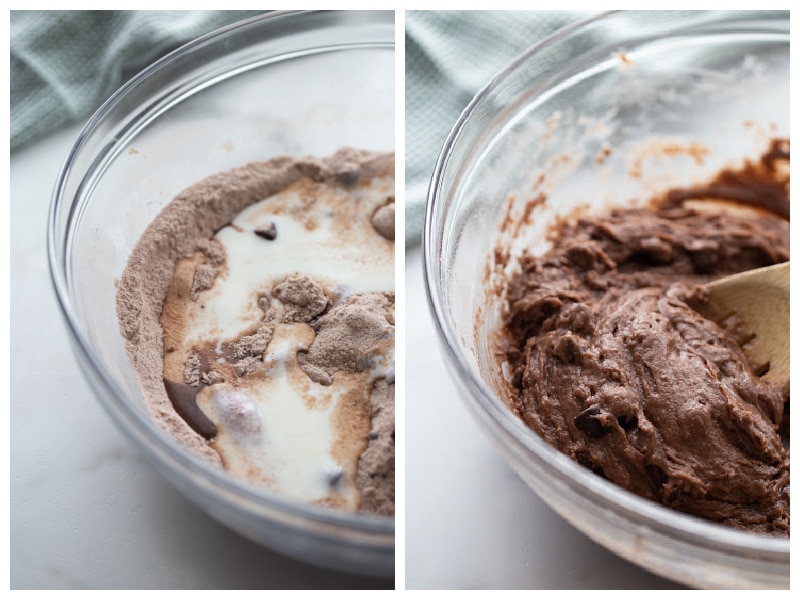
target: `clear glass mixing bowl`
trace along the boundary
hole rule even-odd
[[[121,429],[153,464],[191,500],[226,525],[266,547],[306,562],[352,573],[389,577],[394,575],[394,519],[346,513],[300,504],[238,480],[194,457],[151,421],[125,351],[115,311],[115,281],[125,267],[131,250],[152,218],[182,189],[214,173],[278,155],[330,155],[343,145],[385,152],[394,150],[394,13],[390,11],[291,12],[272,13],[241,22],[193,41],[143,71],[112,96],[86,124],[69,152],[55,185],[48,225],[49,256],[53,281],[79,362],[99,399]]]
[[[787,588],[789,583],[789,540],[747,533],[679,513],[628,493],[568,459],[538,437],[508,410],[497,391],[499,374],[488,343],[498,315],[497,299],[487,291],[487,260],[499,239],[514,255],[523,248],[546,249],[545,230],[560,215],[582,205],[593,211],[614,204],[628,205],[669,187],[704,181],[722,166],[761,156],[770,138],[789,136],[789,16],[787,12],[632,11],[604,14],[561,30],[514,61],[475,96],[455,124],[441,152],[430,184],[424,235],[424,269],[429,300],[447,362],[469,410],[515,470],[540,497],[569,522],[608,549],[660,575],[699,588]],[[504,217],[523,226],[519,235],[500,234],[499,223]],[[529,218],[524,206],[539,195],[547,199]],[[514,197],[516,208],[506,215],[508,199]]]

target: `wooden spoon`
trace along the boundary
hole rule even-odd
[[[765,380],[782,383],[785,389],[789,385],[790,324],[790,277],[789,262],[747,271],[723,278],[709,284],[710,300],[708,313],[703,309],[704,315],[718,322],[736,314],[742,327],[752,338],[745,347],[745,351],[753,364],[761,366],[757,369]]]

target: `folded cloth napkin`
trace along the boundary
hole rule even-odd
[[[11,149],[16,148],[41,136],[60,126],[86,119],[122,84],[150,63],[187,42],[220,27],[260,13],[256,11],[10,11]]]
[[[568,11],[408,11],[405,15],[405,52],[406,102],[405,147],[406,246],[418,243],[422,230],[427,189],[439,153],[452,126],[476,93],[482,88],[513,59],[557,29],[571,22],[588,17],[591,13]]]

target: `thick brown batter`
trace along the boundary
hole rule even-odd
[[[788,173],[778,174],[775,158],[788,157],[788,142],[779,142],[759,164],[721,174],[711,185],[691,190],[678,190],[646,209],[615,210],[606,215],[562,225],[554,239],[554,248],[542,257],[522,256],[519,273],[509,279],[505,292],[508,304],[498,345],[498,359],[510,368],[510,407],[545,440],[597,474],[633,492],[673,508],[731,526],[781,536],[789,536],[789,452],[778,433],[789,405],[782,389],[758,378],[732,333],[697,313],[704,300],[702,283],[733,273],[789,260]],[[750,203],[756,201],[770,209],[746,213],[697,211],[686,199],[715,197]]]

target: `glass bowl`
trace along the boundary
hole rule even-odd
[[[605,13],[561,30],[514,61],[477,94],[455,124],[441,152],[430,184],[424,234],[424,269],[428,295],[446,361],[468,409],[511,466],[549,506],[589,537],[617,554],[660,575],[697,588],[786,588],[789,584],[789,540],[740,531],[680,513],[634,495],[597,476],[548,445],[509,411],[497,390],[500,376],[488,343],[498,319],[498,302],[487,286],[489,255],[499,242],[515,256],[525,246],[538,252],[546,249],[545,229],[560,215],[582,206],[589,211],[644,201],[673,186],[704,182],[722,166],[761,156],[771,138],[789,136],[789,16],[787,12],[636,11]],[[525,225],[518,236],[499,233],[503,219]],[[524,206],[541,194],[547,199],[529,216]],[[509,198],[516,199],[515,208],[507,212]]]
[[[224,524],[268,548],[309,563],[356,574],[387,577],[394,576],[394,518],[345,513],[297,503],[237,479],[191,455],[150,419],[120,334],[115,305],[115,283],[146,226],[179,191],[212,174],[279,155],[328,156],[344,145],[376,151],[394,151],[394,13],[390,11],[287,12],[271,13],[234,24],[189,43],[143,71],[112,96],[85,125],[66,158],[54,190],[48,224],[49,257],[53,282],[79,363],[100,401],[119,427],[139,449],[188,498]]]

